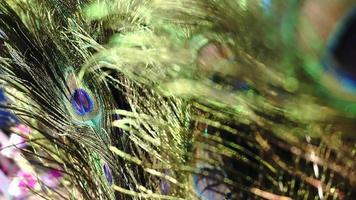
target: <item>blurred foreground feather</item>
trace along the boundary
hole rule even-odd
[[[29,142],[32,148],[21,150],[32,165],[60,171],[64,176],[57,188],[41,187],[36,193],[43,198],[54,199],[305,199],[352,199],[356,196],[355,129],[355,90],[344,82],[353,83],[355,75],[349,66],[356,62],[345,55],[354,50],[343,43],[354,43],[356,19],[354,1],[318,1],[166,0],[110,0],[94,1],[46,0],[16,0],[0,2],[1,84],[14,101],[8,108],[33,130],[33,138]],[[309,12],[329,8],[330,24],[317,24],[318,17]]]

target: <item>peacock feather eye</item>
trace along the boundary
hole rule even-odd
[[[81,116],[85,116],[87,114],[92,112],[93,111],[94,103],[92,98],[88,92],[81,88],[77,89],[75,89],[71,96],[70,101],[73,108],[76,113]]]
[[[8,110],[4,109],[0,109],[0,129],[5,129],[10,127],[19,123],[19,119],[12,113]],[[3,106],[9,103],[8,102],[5,92],[1,89],[0,90],[0,106]]]
[[[196,195],[200,198],[198,199],[207,200],[224,199],[228,199],[231,194],[231,192],[227,185],[226,185],[220,181],[225,177],[221,171],[215,169],[203,168],[204,169],[200,169],[200,171],[208,174],[208,176],[197,174],[193,174],[193,180],[194,188]]]
[[[161,179],[160,186],[162,194],[167,195],[169,194],[170,190],[170,183],[166,180],[163,179],[162,181]],[[170,176],[170,171],[167,169],[164,170],[164,175],[169,176]]]
[[[91,91],[87,85],[79,81],[76,77],[75,73],[71,71],[67,74],[66,78],[66,82],[68,90],[67,90],[65,99],[67,99],[66,107],[70,114],[76,121],[87,122],[90,124],[97,124],[98,120],[100,117],[100,107],[98,99],[93,95],[93,91]]]
[[[300,42],[303,57],[305,64],[305,69],[317,83],[316,88],[320,95],[324,96],[323,100],[341,111],[354,115],[356,111],[356,61],[354,57],[356,50],[356,6],[348,4],[339,9],[335,6],[339,4],[335,1],[329,1],[333,3],[327,4],[318,3],[311,1],[306,1],[310,3],[304,5],[303,12],[306,17],[301,20],[299,37],[303,38]],[[326,10],[322,14],[316,15],[306,11],[317,8]],[[307,43],[302,41],[314,41]],[[327,16],[331,20],[326,20]]]
[[[106,164],[108,163],[104,163],[103,166],[104,176],[105,174],[106,179],[110,186],[112,185],[113,181],[113,177],[112,177],[110,169],[108,165]]]
[[[354,92],[356,89],[356,61],[355,57],[356,53],[356,8],[353,8],[346,16],[343,21],[338,32],[336,32],[334,37],[331,40],[328,45],[326,55],[323,61],[324,67],[336,77],[344,89],[348,91]]]

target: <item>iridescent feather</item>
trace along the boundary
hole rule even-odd
[[[21,120],[35,130],[35,138],[30,141],[33,149],[22,151],[35,164],[60,170],[64,175],[61,187],[52,193],[45,189],[39,193],[62,199],[205,199],[351,199],[355,197],[356,180],[355,167],[355,121],[354,95],[345,82],[353,84],[354,75],[351,66],[355,63],[347,52],[353,52],[354,34],[355,30],[354,1],[328,1],[323,4],[311,1],[173,0],[156,1],[132,0],[72,1],[68,0],[26,1],[1,1],[0,13],[1,59],[1,83],[15,101],[10,108]],[[332,20],[319,25],[313,9],[331,9],[322,14],[337,19],[338,27]]]

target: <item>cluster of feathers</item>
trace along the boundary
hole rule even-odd
[[[40,197],[46,199],[164,199],[168,200],[191,199],[213,200],[218,199],[356,199],[356,151],[354,94],[344,95],[345,91],[330,91],[308,66],[313,60],[318,61],[322,52],[306,52],[297,46],[298,19],[303,1],[277,1],[265,6],[257,0],[66,0],[0,0],[0,83],[14,103],[5,106],[25,124],[31,127],[34,132],[26,138],[31,147],[21,150],[36,171],[55,169],[65,174],[58,188],[51,188],[41,185],[41,189],[33,192]],[[351,7],[355,2],[345,0],[344,5]]]

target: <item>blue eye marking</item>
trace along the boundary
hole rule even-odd
[[[228,186],[215,179],[220,179],[224,177],[223,173],[219,171],[212,169],[199,169],[202,170],[208,170],[209,176],[205,176],[196,174],[193,174],[193,182],[195,191],[199,198],[199,199],[204,200],[228,199],[230,199],[231,194],[230,190]]]
[[[161,188],[162,194],[167,195],[169,194],[170,186],[169,182],[166,180],[161,180],[160,186]],[[164,170],[164,175],[169,175],[170,173],[171,172],[167,169]]]
[[[0,129],[3,129],[8,128],[19,123],[19,121],[16,116],[9,112],[5,110],[0,110]]]
[[[105,162],[103,165],[103,170],[106,178],[110,186],[111,184],[112,186],[113,181],[113,177],[112,176],[109,168],[107,164]]]
[[[8,101],[7,100],[4,92],[1,88],[0,90],[0,103]]]
[[[356,61],[355,57],[356,53],[356,7],[353,7],[349,13],[345,16],[339,29],[334,35],[328,43],[327,48],[326,54],[322,62],[326,70],[326,71],[330,72],[335,75],[340,82],[346,90],[353,92],[356,90]]]
[[[70,101],[75,111],[78,115],[83,116],[88,114],[92,112],[94,108],[94,102],[92,98],[89,94],[89,93],[84,90],[85,89],[78,88],[80,89],[75,89],[72,95],[71,96]]]
[[[13,114],[9,111],[5,109],[0,109],[0,129],[5,129],[10,127],[19,123],[19,119]],[[0,90],[0,105],[5,105],[8,103],[7,100],[5,92],[1,89]]]

